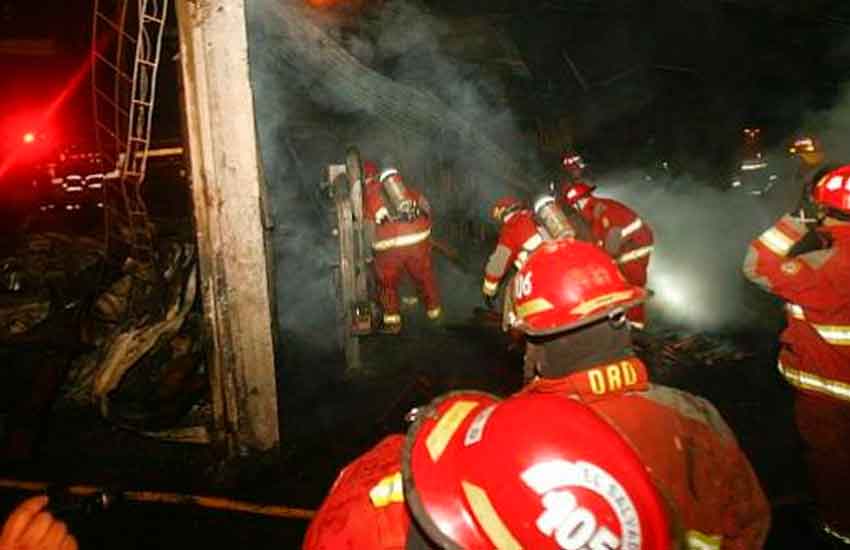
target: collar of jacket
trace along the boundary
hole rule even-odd
[[[582,401],[589,402],[613,397],[627,392],[648,390],[649,386],[648,372],[644,363],[635,356],[629,356],[620,360],[603,363],[563,377],[550,379],[538,378],[533,381],[527,386],[526,391],[546,393],[563,392]]]

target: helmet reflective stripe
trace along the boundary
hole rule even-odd
[[[379,180],[382,181],[388,177],[392,175],[396,175],[400,173],[399,172],[398,170],[394,168],[389,168],[391,169],[387,169],[380,174]]]
[[[462,487],[473,514],[490,540],[498,550],[523,550],[522,546],[515,538],[497,512],[484,489],[466,481],[461,482]]]

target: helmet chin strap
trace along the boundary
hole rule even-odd
[[[532,367],[537,375],[543,378],[560,378],[612,361],[618,360],[631,354],[632,341],[630,328],[624,314],[619,313],[589,325],[570,331],[543,338],[529,337],[526,355],[526,367]]]

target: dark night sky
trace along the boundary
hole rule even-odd
[[[560,115],[575,110],[594,110],[575,75],[563,61],[566,51],[586,81],[596,84],[631,68],[640,67],[639,78],[630,78],[596,89],[612,98],[600,108],[614,119],[578,128],[583,142],[609,142],[615,134],[628,146],[653,134],[663,148],[689,155],[721,156],[729,152],[723,147],[705,150],[705,143],[732,138],[744,124],[762,124],[768,140],[780,141],[797,128],[803,112],[831,106],[850,73],[850,3],[845,0],[569,0],[536,0],[520,2],[505,0],[424,0],[433,11],[453,16],[496,15],[507,35],[515,41],[533,76],[523,93],[535,116]],[[0,38],[54,38],[59,54],[53,58],[0,59],[4,72],[16,76],[0,85],[0,102],[5,108],[32,108],[54,96],[84,57],[90,42],[91,0],[27,2],[0,0]],[[162,118],[176,117],[174,70],[161,80]],[[70,118],[83,118],[89,98],[85,89],[78,95]],[[621,101],[624,112],[615,113],[619,95],[650,98],[636,109]],[[173,30],[166,39],[172,49],[177,41]],[[642,135],[627,137],[623,127]]]

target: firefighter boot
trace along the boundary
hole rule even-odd
[[[397,313],[392,314],[388,313],[384,313],[383,318],[383,322],[379,330],[382,334],[397,335],[401,332],[402,326],[402,322],[401,315]]]

